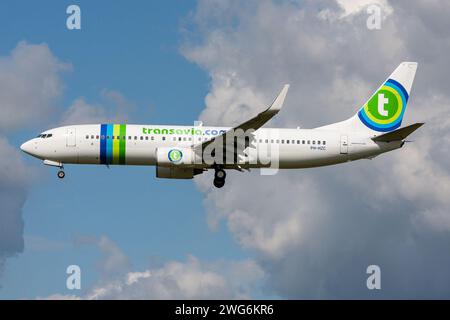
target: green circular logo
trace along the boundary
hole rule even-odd
[[[394,94],[391,90],[381,89],[369,100],[367,104],[369,113],[377,120],[388,120],[392,118],[397,112],[399,108],[399,102],[395,93]]]
[[[406,105],[408,98],[408,93],[400,83],[392,79],[388,79],[385,83],[358,112],[359,119],[368,127],[376,131],[387,132],[398,128],[401,124]]]
[[[183,156],[181,151],[176,149],[169,150],[168,157],[171,162],[180,162]]]

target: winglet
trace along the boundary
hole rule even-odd
[[[289,84],[285,84],[283,88],[279,94],[268,109],[265,111],[270,111],[276,113],[280,111],[282,107],[288,91],[290,85]]]

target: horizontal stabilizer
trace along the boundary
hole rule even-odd
[[[412,133],[424,124],[425,123],[417,123],[410,125],[378,136],[377,136],[371,139],[374,141],[379,142],[384,142],[399,141],[403,140]]]

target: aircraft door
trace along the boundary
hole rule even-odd
[[[67,130],[67,134],[66,143],[67,147],[75,147],[76,145],[76,129],[74,128],[68,128]]]
[[[343,154],[348,154],[348,136],[346,135],[341,135],[340,146],[340,153]]]

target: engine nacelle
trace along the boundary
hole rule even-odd
[[[162,147],[157,149],[156,154],[157,165],[163,167],[192,167],[195,162],[195,155],[192,149],[188,148],[166,147]]]
[[[156,167],[156,175],[158,178],[179,179],[192,179],[194,175],[199,174],[203,172],[203,170],[194,168],[194,164],[196,163],[196,155],[191,148],[166,147],[162,147],[157,149],[156,154],[156,158],[157,162]]]

